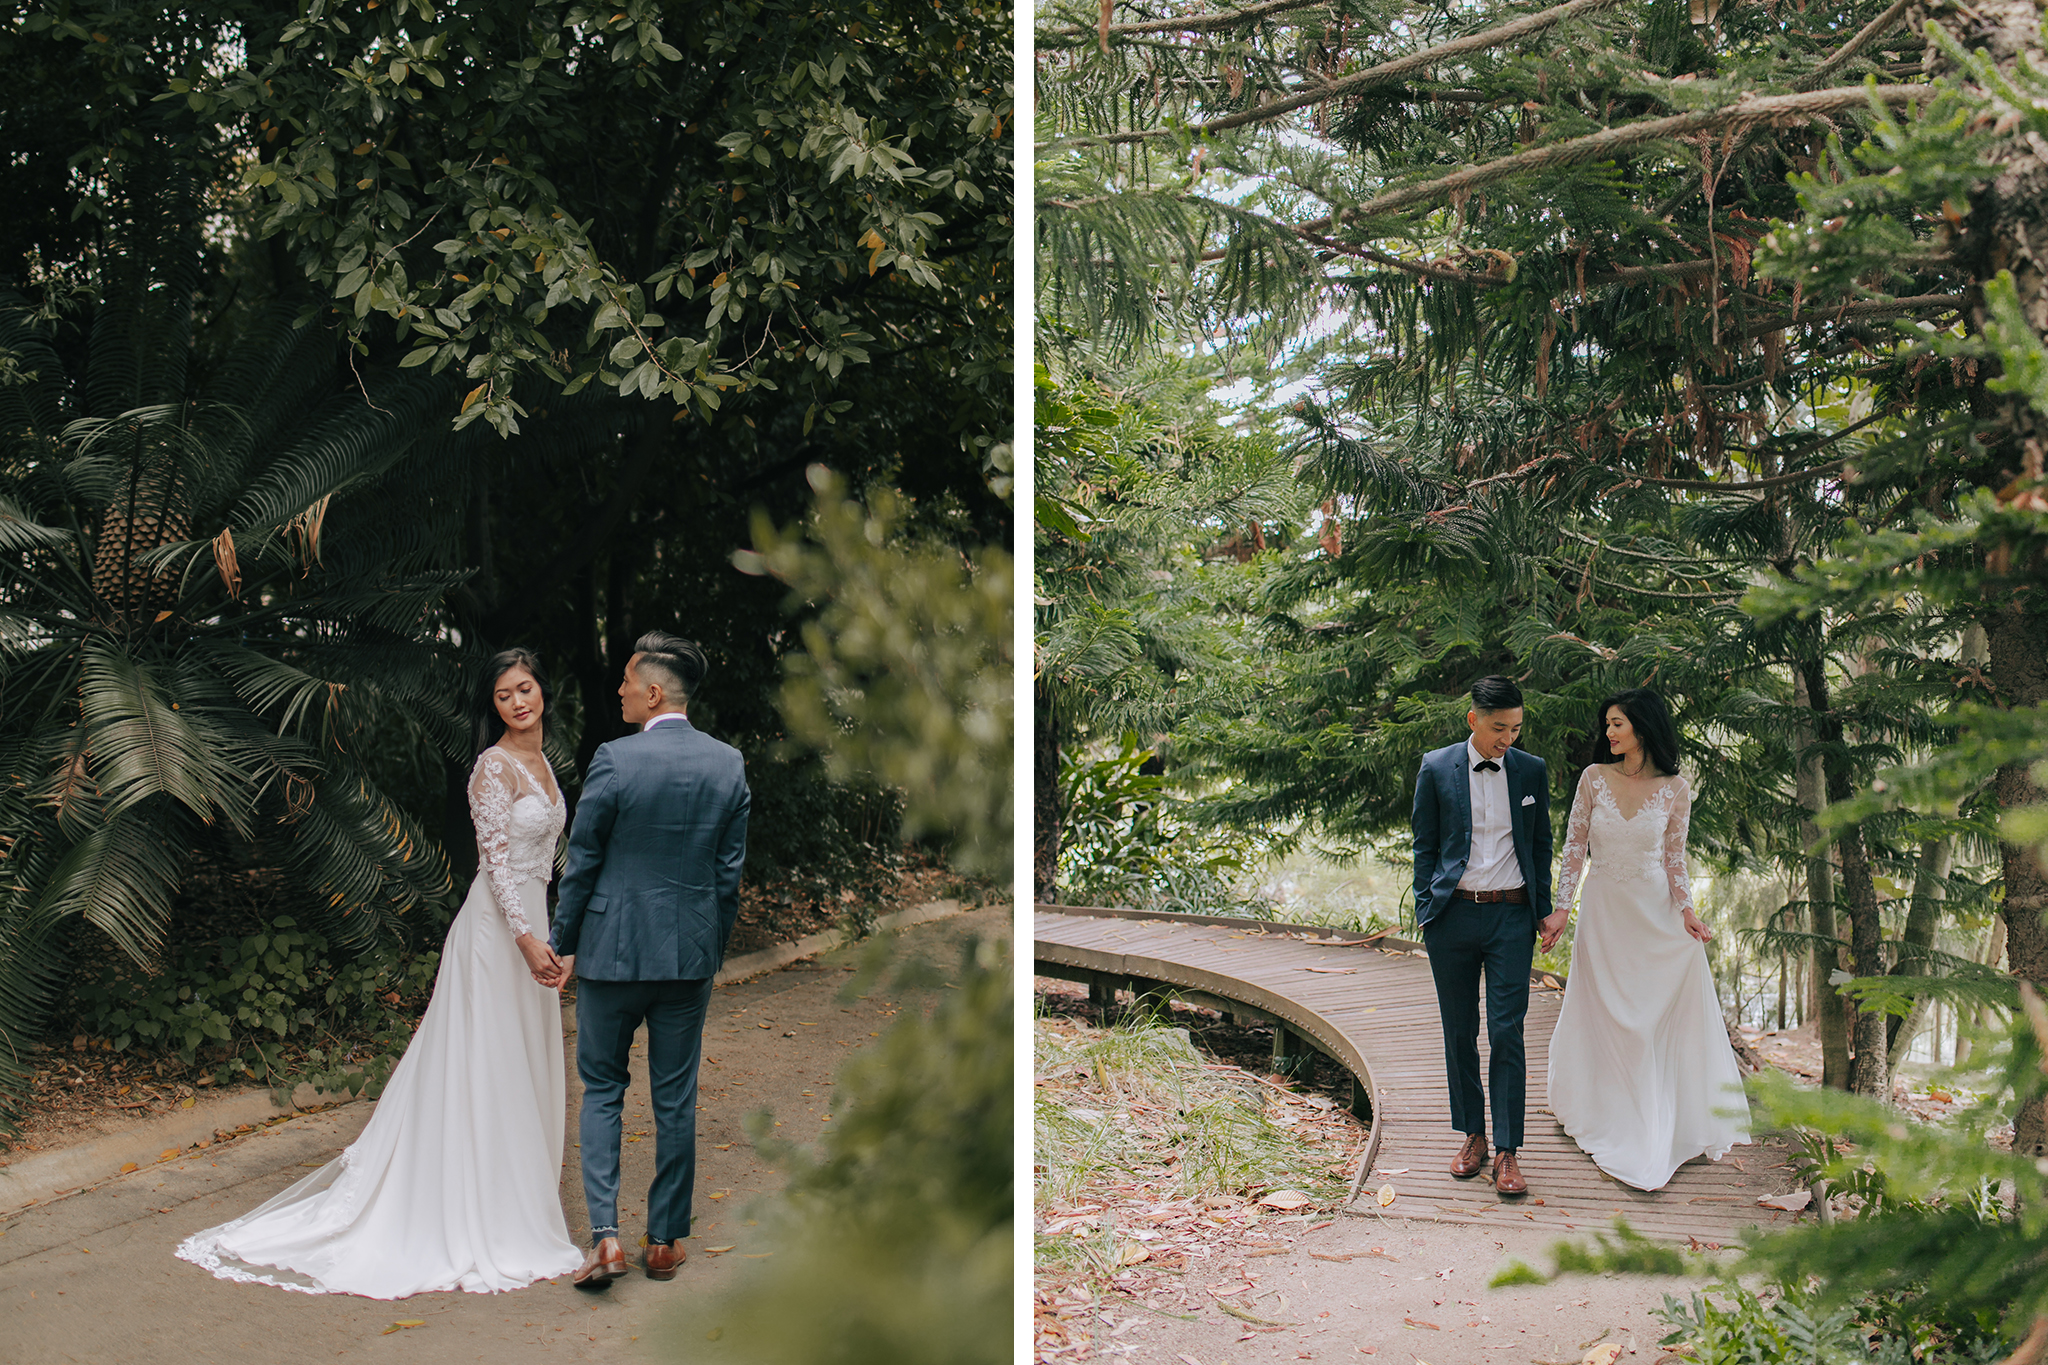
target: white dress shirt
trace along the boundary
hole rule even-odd
[[[1517,859],[1513,841],[1511,804],[1503,757],[1497,770],[1488,772],[1474,771],[1475,765],[1486,760],[1468,739],[1465,749],[1472,819],[1472,827],[1467,867],[1457,886],[1462,891],[1499,891],[1525,886],[1525,880]]]
[[[687,719],[684,712],[665,712],[652,717],[643,723],[643,731],[649,730],[666,721]]]

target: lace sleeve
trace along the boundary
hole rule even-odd
[[[1592,798],[1590,784],[1594,780],[1592,767],[1582,771],[1568,820],[1565,841],[1560,861],[1559,878],[1553,902],[1554,909],[1570,909],[1583,877],[1589,846],[1590,820]]]
[[[1663,862],[1670,888],[1674,907],[1681,911],[1692,910],[1697,913],[1691,896],[1689,871],[1686,856],[1691,808],[1690,787],[1681,775],[1671,778],[1673,796],[1664,835]]]
[[[478,759],[469,784],[470,805],[477,838],[480,861],[489,878],[493,894],[515,938],[532,932],[522,912],[519,894],[520,879],[510,865],[512,805],[515,796],[507,784],[506,761],[496,750],[487,750]]]

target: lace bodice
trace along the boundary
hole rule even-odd
[[[1691,804],[1690,788],[1683,776],[1667,777],[1633,813],[1625,816],[1600,764],[1594,764],[1582,772],[1567,824],[1554,906],[1561,909],[1572,905],[1583,879],[1589,852],[1596,858],[1602,876],[1627,881],[1662,880],[1668,889],[1674,914],[1693,909],[1686,853]]]
[[[553,873],[555,846],[565,823],[565,810],[559,791],[544,791],[522,762],[493,746],[478,756],[469,784],[470,807],[477,836],[481,866],[488,876],[493,895],[515,937],[534,932],[523,913],[519,889],[528,880],[550,881]]]

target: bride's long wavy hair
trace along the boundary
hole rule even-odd
[[[1604,699],[1596,709],[1593,722],[1593,763],[1609,765],[1618,761],[1606,736],[1606,714],[1610,707],[1620,708],[1629,721],[1650,763],[1663,775],[1676,775],[1679,770],[1679,742],[1675,724],[1660,694],[1645,688],[1631,688]]]
[[[543,705],[543,727],[553,707],[551,686],[536,654],[522,647],[515,647],[495,653],[483,668],[474,700],[474,731],[475,751],[478,755],[498,742],[506,728],[495,708],[496,681],[512,668],[523,667],[533,676],[540,691]]]

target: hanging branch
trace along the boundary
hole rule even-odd
[[[1906,12],[1914,0],[1896,0],[1891,6],[1839,48],[1817,67],[1795,83],[1794,89],[1802,91],[1820,88],[1841,68],[1878,37],[1891,28]]]
[[[1619,6],[1624,0],[1570,0],[1563,4],[1477,34],[1453,40],[1381,64],[1315,89],[1182,129],[1158,128],[1071,139],[1053,145],[1076,147],[1124,143],[1189,134],[1203,136],[1254,123],[1266,122],[1307,106],[1338,98],[1406,76],[1452,57],[1483,50],[1541,31],[1579,16]]]
[[[1726,106],[1636,122],[1518,153],[1418,184],[1391,190],[1331,217],[1299,225],[1302,231],[1321,232],[1339,223],[1387,215],[1410,207],[1434,202],[1523,174],[1606,159],[1618,151],[1649,142],[1674,139],[1687,134],[1753,125],[1863,107],[1872,101],[1899,106],[1931,94],[1924,84],[1866,87],[1840,87],[1816,92],[1745,98]]]
[[[1209,32],[1237,27],[1280,12],[1326,5],[1330,0],[1267,0],[1267,2],[1231,12],[1152,20],[1109,25],[1106,30],[1109,35],[1161,33],[1166,32]],[[1105,30],[1092,26],[1042,30],[1036,41],[1039,47],[1066,46],[1095,39]]]

